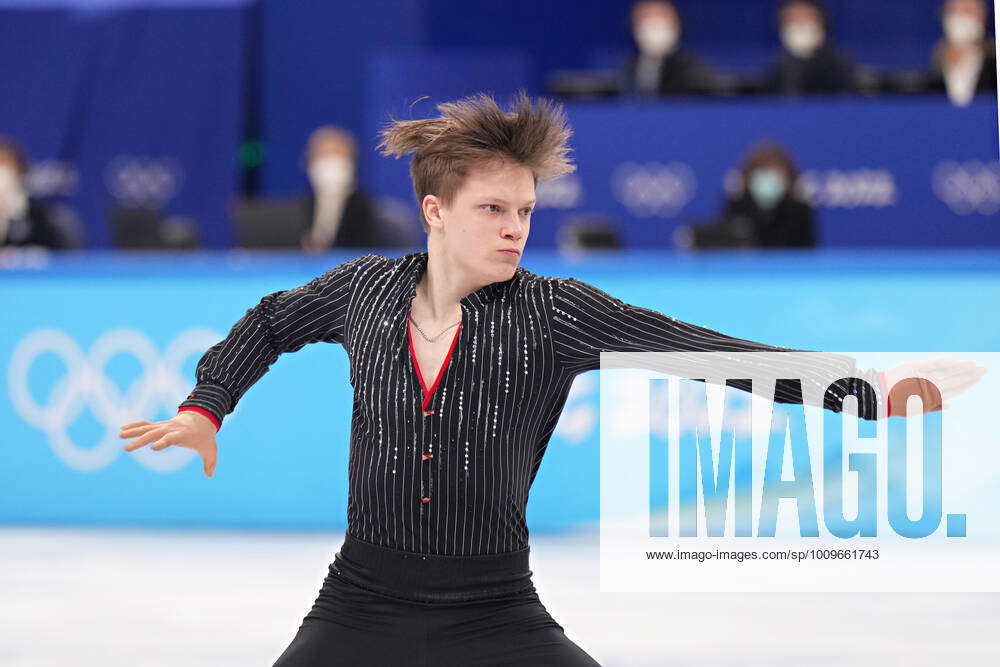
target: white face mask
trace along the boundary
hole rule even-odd
[[[0,165],[0,218],[7,219],[24,215],[27,207],[27,194],[15,169],[7,165]]]
[[[812,21],[795,21],[784,24],[781,29],[781,40],[787,51],[798,58],[808,58],[821,46],[825,38],[825,31],[819,23]]]
[[[315,191],[345,190],[353,184],[354,176],[354,163],[346,157],[339,155],[328,155],[313,160],[308,167],[308,176]]]
[[[754,169],[749,175],[748,182],[749,192],[754,201],[761,209],[768,210],[773,208],[782,200],[788,189],[787,181],[783,172],[779,170],[770,168]]]
[[[634,32],[634,38],[639,49],[644,55],[655,57],[662,57],[667,55],[675,49],[679,40],[679,31],[676,25],[669,21],[654,19],[646,19],[637,25]]]
[[[0,193],[15,192],[21,190],[20,180],[15,169],[5,164],[0,166]]]
[[[945,17],[943,23],[944,33],[947,40],[954,44],[966,45],[982,41],[984,35],[984,29],[983,22],[965,13],[951,13]]]

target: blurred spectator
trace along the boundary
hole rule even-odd
[[[357,145],[353,136],[346,130],[332,126],[321,126],[310,135],[305,152],[306,168],[312,189],[305,202],[309,226],[301,236],[301,247],[308,252],[321,252],[331,247],[373,247],[386,245],[374,204],[358,187],[356,179]]]
[[[674,236],[675,243],[682,247],[811,247],[815,245],[814,216],[812,206],[797,195],[795,187],[799,172],[792,158],[783,145],[766,139],[754,145],[744,159],[717,222],[709,225],[680,227]]]
[[[25,179],[29,167],[26,154],[15,141],[0,136],[0,246],[40,246],[52,249],[63,249],[71,247],[70,240],[60,226],[52,209],[27,193]]]
[[[722,77],[709,65],[687,52],[681,47],[682,23],[675,5],[668,0],[639,0],[631,8],[631,29],[637,52],[626,65],[626,88],[631,92],[646,96],[696,94],[720,92]]]
[[[996,90],[996,60],[995,47],[987,32],[987,8],[983,0],[946,0],[941,9],[943,36],[934,47],[928,78],[928,86],[931,90],[946,92],[950,101],[957,106],[964,106],[970,103],[976,92]]]
[[[829,93],[852,92],[859,90],[857,65],[834,47],[829,38],[829,28],[826,10],[817,0],[784,0],[778,9],[778,28],[784,52],[772,65],[768,74],[767,90],[780,94]]]

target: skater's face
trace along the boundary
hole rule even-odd
[[[470,172],[447,207],[430,194],[424,199],[424,213],[430,227],[430,234],[436,235],[437,244],[447,259],[468,274],[472,282],[483,285],[510,279],[519,264],[529,233],[531,216],[535,203],[535,178],[530,168],[512,162],[499,162]]]

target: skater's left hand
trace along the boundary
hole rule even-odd
[[[948,357],[941,357],[929,360],[905,362],[885,371],[885,379],[890,391],[891,416],[906,416],[907,408],[906,404],[908,396],[914,394],[920,396],[924,412],[935,412],[948,406],[948,401],[978,382],[986,372],[987,368],[972,361],[962,361]]]

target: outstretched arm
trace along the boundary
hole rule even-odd
[[[643,352],[784,352],[801,351],[732,337],[710,329],[681,321],[656,311],[628,304],[587,283],[571,278],[551,278],[553,344],[563,369],[574,374],[600,368],[600,351]],[[823,407],[835,411],[842,410],[844,395],[857,395],[859,414],[866,419],[876,419],[879,400],[886,393],[883,378],[877,370],[860,370],[852,357],[829,353],[814,353],[797,360],[795,355],[782,355],[779,361],[765,355],[751,366],[744,354],[730,359],[707,360],[703,354],[684,359],[685,372],[691,377],[700,370],[710,375],[721,370],[734,379],[761,374],[772,368],[788,377],[801,378],[804,390],[807,383],[822,388]],[[804,395],[786,389],[780,382],[774,399],[779,402],[801,402]],[[755,391],[759,388],[739,379],[727,383],[747,391]],[[854,378],[843,383],[829,384],[839,378]],[[652,369],[676,373],[676,368]]]
[[[225,415],[229,414],[246,391],[265,374],[282,353],[297,351],[307,344],[320,341],[342,343],[352,286],[356,273],[374,256],[366,255],[341,264],[302,286],[266,295],[235,324],[225,338],[209,348],[197,364],[196,375],[197,383],[190,395],[180,404],[179,411],[192,410],[210,418],[218,431]]]

